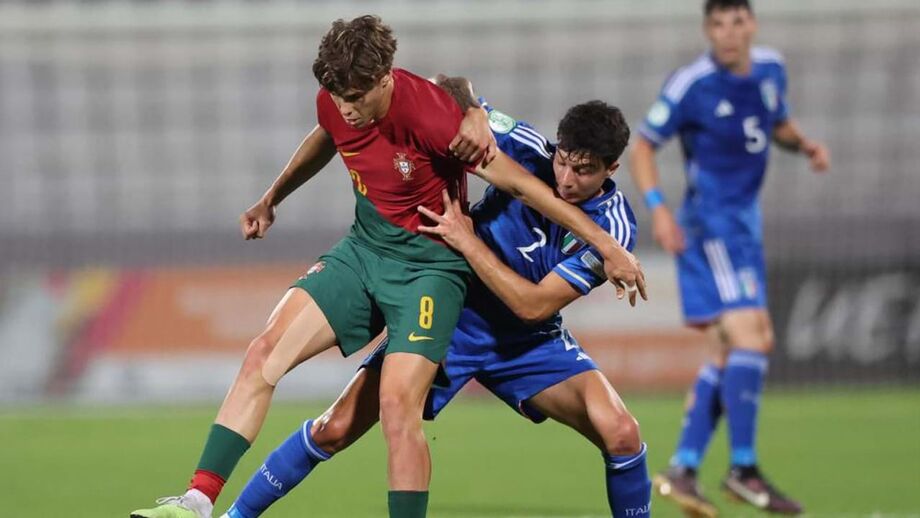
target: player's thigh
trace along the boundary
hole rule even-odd
[[[311,432],[316,443],[327,452],[334,453],[344,449],[357,440],[379,421],[379,397],[380,375],[379,370],[361,367],[334,403],[322,414],[314,420]]]
[[[387,354],[400,352],[420,355],[435,363],[444,359],[463,306],[466,289],[466,280],[463,276],[439,273],[433,274],[407,268],[401,273],[397,264],[394,270],[382,272],[381,278],[375,285],[374,294],[386,321],[389,342]]]
[[[316,263],[307,273],[296,282],[295,286],[309,293],[325,317],[343,354],[347,356],[363,348],[381,332],[384,326],[382,314],[370,296],[366,283],[367,276],[366,263],[375,261],[376,257],[370,256],[368,251],[352,243],[346,238],[335,246]]]
[[[719,318],[719,327],[725,339],[725,344],[730,348],[737,348],[765,352],[769,352],[773,345],[773,331],[772,322],[766,309],[760,308],[740,308],[727,311]]]
[[[548,388],[531,398],[528,403],[545,415],[576,430],[602,450],[609,449],[615,437],[632,431],[623,428],[635,428],[636,424],[623,401],[603,374],[597,370],[589,370],[572,377],[558,384]]]
[[[446,357],[439,366],[431,387],[427,395],[424,409],[423,418],[427,420],[434,420],[438,415],[473,377],[481,365],[482,357],[472,353],[466,348],[467,343],[455,333]],[[379,376],[387,351],[388,339],[384,338],[362,363],[362,369],[375,372]]]
[[[290,369],[309,358],[335,345],[335,338],[331,328],[323,313],[309,294],[297,288],[290,288],[270,315],[265,329],[253,344],[257,350],[256,355],[262,357],[262,375],[271,384],[275,384]]]

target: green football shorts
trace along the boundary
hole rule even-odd
[[[386,327],[388,331],[389,345],[387,352],[407,352],[421,355],[436,363],[443,360],[462,308],[470,275],[468,271],[444,270],[416,264],[381,255],[349,236],[339,242],[327,253],[302,277],[293,285],[307,291],[325,315],[334,332],[343,355],[347,356],[363,348]]]

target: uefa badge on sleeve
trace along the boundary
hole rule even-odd
[[[325,261],[319,261],[309,268],[307,272],[300,279],[304,279],[309,276],[320,272],[324,269],[326,265]]]
[[[670,117],[670,109],[666,103],[660,100],[659,100],[651,107],[646,117],[647,122],[654,127],[660,127],[667,123]]]
[[[778,89],[774,81],[767,79],[760,84],[760,88],[763,102],[766,108],[771,112],[776,111],[778,107]]]
[[[490,128],[493,132],[501,134],[506,134],[511,132],[517,124],[517,121],[513,118],[497,110],[492,109],[489,113],[488,119]]]

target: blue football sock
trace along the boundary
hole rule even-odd
[[[604,454],[606,469],[606,482],[608,501],[614,518],[628,518],[650,516],[651,490],[651,482],[648,475],[646,460],[647,445],[643,443],[640,451],[637,455],[619,456]]]
[[[758,410],[764,379],[768,365],[768,360],[765,354],[755,351],[735,349],[729,354],[724,372],[722,386],[722,400],[725,410],[729,428],[731,451],[731,465],[736,466],[750,466],[756,464],[755,439]]]
[[[321,450],[312,439],[311,431],[313,420],[308,420],[276,449],[268,457],[262,466],[255,473],[227,513],[230,518],[257,518],[272,504],[287,493],[300,482],[321,462],[329,459],[332,455]]]
[[[722,380],[722,371],[714,365],[708,364],[700,369],[693,391],[692,401],[686,412],[681,436],[675,454],[671,460],[671,465],[680,466],[693,469],[698,469],[717,424],[722,410],[720,398],[720,387]]]

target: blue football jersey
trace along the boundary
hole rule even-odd
[[[691,64],[677,70],[665,83],[657,100],[649,111],[638,131],[656,146],[663,144],[675,134],[679,134],[687,175],[687,190],[684,202],[684,212],[702,214],[727,208],[740,215],[748,212],[753,226],[758,219],[757,196],[764,178],[773,128],[788,118],[786,95],[786,74],[782,56],[774,50],[764,47],[753,47],[752,52],[752,71],[746,78],[733,75],[715,61],[708,52]]]
[[[520,275],[537,284],[550,272],[555,272],[583,295],[607,281],[600,254],[570,233],[508,194],[490,186],[471,212],[477,234],[501,260]],[[477,279],[470,284],[466,304],[456,330],[467,342],[474,342],[485,348],[526,345],[559,336],[562,331],[561,316],[557,314],[549,320],[536,326],[529,325],[517,318],[505,304]],[[489,113],[490,125],[500,149],[550,186],[556,186],[552,163],[555,148],[546,138],[525,122],[515,120],[483,103]],[[609,232],[623,246],[632,251],[636,237],[636,220],[624,195],[609,178],[603,185],[603,194],[581,203],[580,207],[600,226]]]

